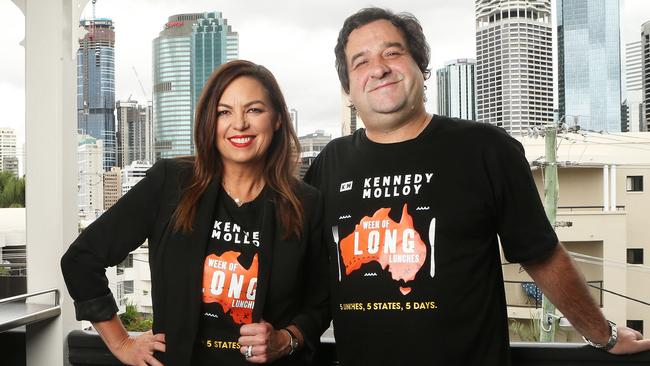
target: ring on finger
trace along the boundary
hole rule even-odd
[[[249,345],[246,350],[245,354],[245,358],[249,358],[253,356],[252,346],[250,345]]]

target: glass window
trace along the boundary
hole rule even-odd
[[[630,264],[643,264],[644,262],[644,252],[642,248],[631,248],[627,249],[627,263]]]
[[[627,192],[642,192],[643,190],[643,176],[627,176],[626,187]]]

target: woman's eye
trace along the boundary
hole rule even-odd
[[[264,112],[261,109],[257,108],[250,108],[248,111],[248,112],[253,113],[259,113]]]
[[[218,117],[223,116],[229,114],[229,111],[225,110],[221,110],[223,111],[218,111],[217,114],[217,116],[220,116]]]

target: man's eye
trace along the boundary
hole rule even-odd
[[[368,63],[367,62],[366,60],[362,60],[362,61],[357,62],[354,66],[355,69]]]

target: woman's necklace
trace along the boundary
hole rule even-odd
[[[239,198],[234,196],[234,195],[228,187],[224,180],[223,182],[222,180],[222,185],[224,189],[230,198],[234,201],[237,206],[238,207],[242,207],[241,206],[254,200],[257,196],[261,190],[261,187],[263,187],[263,183],[260,188],[254,187],[255,191],[254,189],[255,194],[254,194],[252,199],[248,200],[243,200]]]

